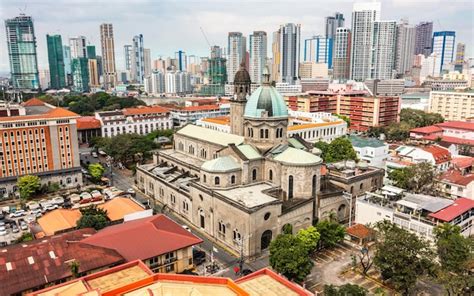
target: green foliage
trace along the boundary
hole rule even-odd
[[[102,177],[105,171],[105,168],[99,163],[93,163],[88,166],[88,171],[92,178],[95,182],[99,181]]]
[[[37,98],[44,102],[51,105],[56,106],[60,105],[59,104],[59,99],[54,97],[50,95],[42,95]]]
[[[471,251],[473,244],[471,240],[462,236],[460,232],[461,230],[459,226],[446,223],[438,226],[434,229],[434,232],[436,239],[437,252],[439,260],[443,269],[450,272],[459,273],[465,270],[470,260],[472,260],[472,255]]]
[[[67,107],[73,112],[77,113],[81,115],[91,115],[97,111],[102,111],[126,108],[133,107],[146,104],[142,101],[134,98],[124,97],[126,98],[120,97],[112,96],[104,92],[99,92],[101,93],[96,93],[90,96],[84,95],[69,95],[65,96],[62,103],[63,107]]]
[[[285,234],[293,234],[293,226],[290,224],[285,224],[282,228],[282,232]]]
[[[305,229],[302,229],[298,232],[296,236],[302,243],[310,253],[315,250],[316,250],[318,242],[320,238],[320,235],[317,230],[314,226],[311,226]]]
[[[25,200],[30,198],[33,195],[39,190],[41,186],[40,181],[41,181],[39,177],[38,176],[30,175],[26,175],[19,178],[18,181],[17,185],[19,189],[20,195],[21,198]]]
[[[29,232],[25,232],[20,236],[22,237],[18,238],[16,242],[19,243],[31,241],[34,239],[33,235]]]
[[[421,163],[402,168],[395,169],[388,173],[388,178],[393,181],[394,185],[401,188],[406,189],[412,192],[417,193],[421,193],[430,194],[436,192],[434,181],[436,174],[434,167],[431,164],[423,162]]]
[[[340,137],[333,140],[330,144],[320,141],[316,142],[314,146],[322,151],[321,156],[325,162],[335,162],[343,160],[357,160],[357,155],[349,139],[344,137]]]
[[[324,295],[327,296],[363,296],[367,295],[367,291],[364,288],[354,284],[346,284],[338,287],[333,285],[325,285],[324,288]]]
[[[270,243],[270,264],[273,269],[282,274],[290,280],[301,283],[311,271],[313,264],[308,255],[308,250],[301,240],[290,234],[280,234]]]
[[[383,221],[376,224],[379,236],[376,246],[376,251],[374,259],[375,266],[379,269],[384,280],[390,280],[396,289],[407,295],[414,287],[419,276],[427,273],[432,269],[434,258],[434,254],[431,249],[429,243],[421,239],[417,235],[399,227],[387,221]]]
[[[347,127],[349,130],[350,126],[351,121],[349,117],[344,115],[335,114],[335,116],[343,120],[347,123]]]
[[[96,148],[100,148],[115,160],[124,164],[136,161],[140,159],[145,159],[150,156],[150,151],[157,148],[157,144],[149,137],[136,134],[121,134],[110,138],[98,138],[94,139],[94,145]]]
[[[166,137],[170,139],[172,139],[173,133],[174,135],[174,130],[172,129],[167,129],[163,130],[156,130],[149,133],[144,137],[149,140],[154,140],[159,137]]]
[[[75,260],[71,262],[69,268],[70,266],[70,270],[73,277],[75,278],[79,277],[79,275],[80,263],[77,261]]]
[[[96,207],[95,205],[90,207],[80,209],[81,214],[82,214],[81,218],[77,222],[76,228],[80,229],[83,228],[93,228],[97,230],[104,228],[110,224],[110,222],[107,215],[107,211]]]
[[[341,224],[331,219],[329,220],[324,220],[317,223],[315,227],[317,231],[320,235],[319,243],[321,248],[331,248],[335,246],[344,239],[345,233],[345,228]]]

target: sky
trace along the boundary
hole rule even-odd
[[[344,13],[347,28],[350,26],[353,1],[343,0],[255,0],[109,0],[0,0],[0,18],[3,20],[17,16],[20,12],[33,16],[37,43],[39,70],[48,69],[46,41],[46,34],[61,34],[64,43],[72,36],[84,35],[91,45],[96,45],[98,54],[100,54],[100,42],[99,27],[102,22],[113,23],[115,38],[116,66],[118,70],[124,70],[123,45],[130,44],[134,35],[143,34],[145,48],[150,48],[152,60],[161,57],[174,56],[174,51],[183,50],[189,55],[209,56],[209,47],[200,29],[204,31],[211,45],[226,46],[228,32],[239,31],[246,35],[262,30],[267,32],[269,52],[271,48],[272,33],[282,24],[293,22],[301,24],[302,41],[316,34],[324,34],[326,16],[333,15],[335,11]],[[434,31],[446,30],[456,31],[456,42],[466,43],[468,57],[472,57],[474,52],[474,0],[382,0],[381,20],[393,20],[408,19],[411,25],[424,21],[434,21]],[[5,31],[3,27],[0,31],[0,72],[9,72],[9,65]]]

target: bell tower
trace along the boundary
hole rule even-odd
[[[239,70],[236,72],[234,80],[234,94],[230,102],[230,121],[231,133],[237,135],[242,136],[244,135],[243,120],[244,112],[247,98],[250,93],[251,82],[249,73],[245,68],[245,64],[241,63]]]

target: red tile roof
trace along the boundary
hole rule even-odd
[[[455,200],[453,204],[435,213],[432,213],[428,215],[431,217],[442,221],[449,222],[451,221],[455,218],[464,213],[473,209],[474,207],[474,200],[473,200],[466,198],[459,198]]]
[[[454,157],[456,158],[452,158],[451,163],[453,166],[459,169],[462,169],[474,166],[474,157]]]
[[[449,150],[446,149],[438,146],[433,145],[433,146],[422,147],[423,150],[432,154],[436,164],[438,164],[446,162],[450,160],[451,159],[451,155],[449,151]]]
[[[447,128],[460,129],[465,130],[474,131],[474,122],[456,121],[447,121],[447,122],[436,124],[436,126],[443,128]]]
[[[460,171],[453,169],[450,170],[441,175],[440,179],[446,182],[463,186],[467,186],[469,183],[474,182],[474,174],[471,173],[469,174],[462,175]]]
[[[46,103],[37,98],[33,98],[27,101],[22,104],[24,107],[39,106],[44,106],[45,104]]]
[[[139,259],[143,260],[177,250],[198,244],[202,242],[202,240],[184,229],[175,222],[163,215],[156,215],[151,217],[130,221],[125,223],[108,227],[100,231],[96,234],[82,240],[82,242],[93,245],[114,249],[124,257],[128,261]]]
[[[465,145],[474,146],[474,139],[464,139],[455,137],[447,136],[441,136],[441,142],[445,142],[451,144],[461,145]],[[427,135],[426,137],[425,135],[422,139],[431,141],[435,141],[439,139],[439,136],[435,135]]]
[[[29,120],[51,119],[68,118],[75,118],[79,117],[79,115],[63,108],[57,107],[58,108],[53,108],[46,112],[42,114],[34,115],[30,115],[3,117],[0,118],[0,122],[16,121]]]
[[[82,229],[51,237],[47,239],[37,240],[23,244],[17,244],[0,249],[0,295],[8,295],[18,293],[71,277],[72,276],[69,264],[73,259],[80,263],[79,272],[85,272],[92,271],[124,262],[124,259],[114,250],[82,243],[78,241],[86,236],[94,234],[96,230],[90,229]]]
[[[356,224],[352,226],[347,228],[346,231],[349,235],[362,239],[370,237],[372,235],[373,231],[369,228],[362,224]]]
[[[96,129],[100,129],[101,127],[101,125],[100,121],[93,116],[82,116],[76,120],[77,122],[77,129],[80,130]]]
[[[442,128],[438,127],[439,126],[431,125],[433,126],[428,126],[417,128],[415,128],[409,131],[411,132],[423,134],[429,134],[441,132],[443,131]]]
[[[169,110],[163,107],[159,106],[145,107],[146,106],[142,107],[130,108],[123,109],[123,114],[126,116],[134,115],[149,114],[163,113],[167,113],[170,111]]]

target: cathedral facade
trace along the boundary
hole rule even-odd
[[[271,240],[281,233],[285,225],[291,225],[294,233],[303,228],[309,227],[317,216],[316,209],[316,197],[320,190],[321,168],[322,160],[314,149],[299,137],[287,138],[288,112],[283,98],[271,84],[268,71],[264,71],[264,83],[250,95],[250,78],[248,73],[243,67],[235,74],[234,87],[234,96],[231,100],[230,134],[189,124],[177,131],[174,136],[172,149],[160,150],[154,157],[153,163],[137,167],[136,182],[138,187],[163,205],[227,247],[237,252],[243,251],[245,256],[257,256],[267,249]]]

